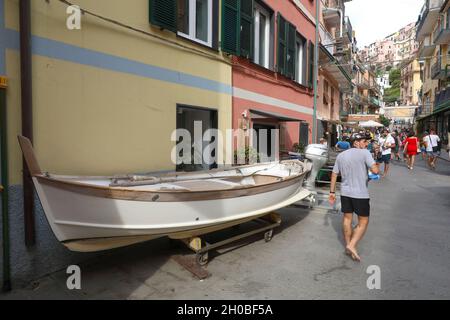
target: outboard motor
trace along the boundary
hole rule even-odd
[[[306,181],[306,187],[313,188],[315,187],[315,181],[317,176],[319,172],[322,168],[328,161],[329,154],[327,146],[320,144],[311,144],[306,147],[305,154],[305,158],[309,160],[313,163],[309,178]]]

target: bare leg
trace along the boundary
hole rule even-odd
[[[389,169],[389,164],[385,163],[383,177],[386,177],[388,173]]]
[[[436,167],[437,157],[436,155],[433,159],[432,165],[434,170]]]
[[[355,260],[359,261],[361,260],[356,249],[357,245],[364,235],[367,229],[369,221],[369,217],[364,217],[358,216],[358,226],[354,229],[350,243],[347,245],[346,250],[354,255]]]
[[[352,226],[353,213],[344,213],[343,222],[343,233],[345,241],[346,246],[348,246],[351,240],[352,235],[353,231]]]
[[[411,169],[413,169],[415,161],[415,157],[417,157],[415,155],[411,155],[411,160],[410,165]]]

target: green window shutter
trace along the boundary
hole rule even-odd
[[[278,12],[278,39],[277,44],[278,42],[277,51],[277,60],[278,72],[285,76],[286,72],[286,21]]]
[[[176,33],[177,29],[177,0],[150,0],[149,6],[150,14],[150,23],[159,27],[170,30]]]
[[[286,59],[287,68],[286,74],[289,78],[294,79],[295,79],[295,70],[296,62],[295,64],[296,56],[295,58],[296,52],[296,28],[293,24],[287,23],[287,47],[286,54],[287,52]]]
[[[253,57],[253,17],[254,13],[253,6],[253,0],[240,0],[240,25],[241,23],[240,32],[240,55],[250,59]]]
[[[223,0],[222,3],[222,50],[225,52],[236,55],[239,55],[240,43],[239,39],[240,37],[240,0]]]
[[[308,54],[309,58],[308,60],[309,64],[308,71],[308,85],[311,89],[313,87],[314,77],[314,45],[309,39],[308,44]]]

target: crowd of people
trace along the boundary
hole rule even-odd
[[[386,127],[385,129],[373,131],[368,130],[364,131],[362,130],[357,133],[361,134],[365,134],[369,141],[367,148],[376,162],[378,166],[384,165],[382,177],[386,177],[389,171],[389,167],[392,160],[405,162],[409,170],[413,170],[416,160],[416,155],[421,155],[423,159],[431,170],[435,170],[438,157],[440,155],[441,143],[440,139],[433,129],[429,132],[425,131],[420,137],[411,129],[403,129],[400,131],[396,130],[391,132]],[[349,133],[344,133],[335,146],[336,152],[341,152],[351,148]]]
[[[342,229],[345,242],[345,253],[355,261],[361,260],[357,247],[368,227],[370,212],[370,197],[368,187],[368,180],[373,176],[378,176],[381,171],[381,165],[385,164],[382,177],[386,177],[389,171],[390,160],[405,161],[409,170],[413,170],[416,156],[420,153],[432,171],[436,169],[436,163],[440,150],[440,139],[433,130],[426,132],[419,138],[413,130],[404,130],[391,132],[385,128],[380,131],[361,131],[350,134],[344,134],[335,147],[339,153],[336,159],[331,176],[329,200],[333,206],[336,200],[336,189],[338,176],[341,176],[341,188],[340,192],[341,210],[343,214]],[[356,227],[352,227],[353,214],[358,215],[358,223]]]

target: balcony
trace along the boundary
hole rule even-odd
[[[362,104],[367,105],[369,104],[369,98],[366,96],[361,96],[361,100]]]
[[[373,96],[369,96],[369,102],[370,106],[380,108],[381,106],[381,104],[380,100]]]
[[[351,92],[353,88],[352,85],[351,78],[348,72],[331,53],[330,50],[332,46],[325,47],[324,44],[319,44],[319,63],[320,67],[327,71],[339,84],[339,90],[343,92]]]
[[[420,44],[418,53],[418,57],[422,59],[432,56],[434,52],[436,45],[436,44],[431,41],[431,36],[428,36],[424,38],[424,39]]]
[[[361,88],[364,89],[369,89],[370,87],[369,81],[368,80],[364,78],[359,78],[361,79],[357,79],[356,85]]]
[[[344,23],[342,32],[342,36],[341,37],[340,23],[339,21],[338,27],[335,32],[335,37],[336,41],[341,43],[341,44],[345,46],[352,43],[353,41],[353,29],[349,18],[347,17],[346,16]]]
[[[426,103],[418,108],[417,112],[417,116],[418,118],[422,118],[428,116],[432,114],[433,108],[432,104],[429,102]]]
[[[435,36],[434,41],[435,45],[442,45],[450,43],[450,21],[447,21],[447,24],[444,23],[444,19],[442,16],[438,27],[435,32]]]
[[[358,94],[353,94],[353,96],[351,98],[352,102],[356,104],[356,105],[360,105],[362,102],[361,96]]]
[[[433,30],[434,25],[438,18],[440,10],[444,0],[427,0],[424,5],[421,12],[420,17],[417,23],[417,30],[416,37],[419,42],[422,41],[425,36],[431,34]]]
[[[438,112],[450,107],[450,87],[446,89],[441,91],[435,95],[434,112]]]
[[[335,47],[334,40],[331,34],[321,25],[320,26],[319,32],[321,41],[322,44],[331,55],[334,55],[335,53]]]
[[[431,79],[436,80],[446,80],[449,76],[450,78],[450,63],[445,66],[442,65],[442,61],[441,58],[438,58],[431,68]]]
[[[340,12],[336,10],[342,10],[344,9],[343,3],[339,0],[324,0],[322,2],[324,6],[322,11],[324,20],[327,24],[334,25],[339,25],[340,23],[341,17],[341,13],[344,14],[344,12],[342,11]]]

